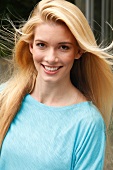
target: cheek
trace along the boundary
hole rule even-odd
[[[65,62],[67,65],[72,64],[73,64],[75,57],[73,54],[73,53],[69,55],[65,58]]]
[[[39,52],[35,50],[33,50],[32,56],[34,61],[36,62],[40,62],[42,59],[42,54]]]

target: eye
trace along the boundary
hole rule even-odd
[[[70,48],[70,47],[66,45],[62,45],[61,47],[60,45],[60,49],[64,51],[71,49]]]
[[[43,43],[37,43],[36,46],[42,49],[46,47],[47,46]]]

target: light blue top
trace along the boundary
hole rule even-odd
[[[103,120],[99,112],[94,105],[90,102],[85,102],[68,106],[62,107],[58,107],[48,106],[38,102],[32,96],[28,94],[24,99],[22,103],[21,107],[12,123],[6,136],[3,142],[0,159],[0,170],[103,170],[103,165],[104,159],[106,138],[105,137],[105,128]]]

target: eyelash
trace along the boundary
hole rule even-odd
[[[70,49],[70,47],[65,45],[62,45],[60,46],[61,50],[65,50],[63,51],[68,50]]]
[[[43,43],[38,43],[35,45],[41,48],[44,48],[46,45]]]
[[[63,51],[66,51],[70,49],[70,47],[66,45],[60,45],[59,48],[60,49]],[[43,49],[44,48],[46,47],[46,44],[42,43],[37,43],[36,46]]]

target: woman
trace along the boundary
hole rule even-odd
[[[5,170],[32,170],[86,170],[99,170],[103,169],[105,149],[106,139],[106,132],[105,123],[108,127],[112,107],[113,89],[111,65],[112,67],[112,56],[106,52],[110,47],[105,49],[101,49],[97,46],[96,41],[87,21],[79,9],[75,5],[63,0],[42,0],[34,9],[28,20],[16,34],[20,34],[14,49],[14,56],[13,60],[14,64],[14,69],[11,77],[2,91],[0,98],[1,102],[0,119],[0,142],[1,146],[0,169]]]

